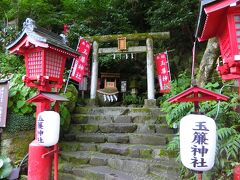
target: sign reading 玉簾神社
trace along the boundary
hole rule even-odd
[[[155,54],[155,59],[156,67],[158,78],[160,89],[160,93],[165,93],[170,91],[171,90],[170,81],[171,83],[171,78],[169,66],[168,61],[167,52],[163,52],[165,53],[160,53],[156,55]]]
[[[6,125],[6,119],[7,111],[8,97],[8,93],[9,85],[8,80],[4,80],[6,81],[0,81],[0,127],[5,127]]]
[[[191,114],[182,118],[180,122],[180,152],[181,160],[184,166],[192,170],[199,171],[208,171],[213,167],[214,163],[216,147],[216,125],[214,120],[204,115],[196,114]]]
[[[89,42],[82,38],[80,38],[78,46],[77,51],[81,53],[81,54],[82,55],[77,58],[75,58],[71,73],[70,74],[70,78],[78,82],[81,82],[83,78],[88,61],[88,57],[90,52],[91,44]]]

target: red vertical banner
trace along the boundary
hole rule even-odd
[[[166,52],[162,53],[160,53],[156,55],[155,56],[155,61],[156,67],[159,83],[160,89],[160,93],[165,93],[170,91],[171,89],[171,84],[170,86],[171,78],[170,71],[168,61],[168,57]]]
[[[80,55],[79,57],[74,59],[74,62],[70,76],[70,78],[78,82],[80,82],[82,80],[83,76],[85,73],[86,68],[88,63],[88,57],[90,52],[91,44],[82,38],[80,38],[78,46],[77,51],[81,53],[81,57]]]

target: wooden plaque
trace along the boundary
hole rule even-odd
[[[0,127],[5,127],[6,125],[7,107],[8,101],[8,93],[9,85],[8,81],[0,81]]]
[[[123,38],[118,38],[118,50],[120,51],[127,50],[126,41],[126,37],[121,37]]]

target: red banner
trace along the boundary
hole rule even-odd
[[[157,72],[160,88],[160,93],[164,93],[169,92],[171,88],[170,84],[171,78],[169,66],[168,61],[167,54],[166,52],[164,53],[160,53],[156,55],[155,56],[155,60]]]
[[[82,80],[84,73],[85,75],[85,70],[88,63],[88,58],[91,46],[89,42],[88,42],[82,38],[81,38],[78,46],[77,51],[81,53],[82,55],[77,58],[74,59],[74,64],[72,68],[72,72],[71,73],[70,78],[78,82],[80,82]]]

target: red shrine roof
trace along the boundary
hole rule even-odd
[[[227,9],[232,5],[230,4],[238,3],[240,0],[202,0],[201,3],[199,16],[197,28],[195,36],[199,38],[197,39],[200,41],[204,41],[216,36],[218,32],[220,24],[223,20],[223,15],[224,17],[227,13]]]
[[[67,41],[65,35],[60,36],[45,29],[40,27],[35,26],[35,21],[29,18],[27,18],[25,22],[23,24],[23,29],[22,31],[16,39],[9,44],[8,44],[6,48],[11,52],[9,53],[16,53],[23,54],[24,50],[30,48],[39,47],[52,49],[61,53],[65,54],[70,57],[77,57],[81,54],[78,52],[66,45]]]
[[[30,98],[30,99],[27,100],[27,102],[42,102],[46,100],[53,102],[57,102],[55,101],[61,102],[70,101],[64,97],[54,93],[41,92],[35,96]]]
[[[183,102],[196,102],[212,100],[218,100],[225,101],[229,99],[229,97],[216,93],[206,89],[195,86],[193,86],[179,94],[169,99],[168,98],[168,102],[172,103]]]

